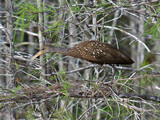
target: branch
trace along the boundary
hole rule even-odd
[[[103,26],[104,27],[110,29],[114,29],[124,33],[130,36],[143,45],[149,53],[151,52],[149,48],[147,47],[145,43],[144,43],[137,37],[128,32],[125,31],[116,27],[107,26]],[[101,27],[102,27],[102,26],[101,26]]]
[[[120,98],[127,98],[130,100],[134,99],[142,101],[143,100],[147,100],[156,102],[160,102],[160,97],[158,96],[147,95],[143,95],[131,93],[114,93],[110,90],[112,89],[110,84],[105,84],[103,83],[97,84],[97,88],[94,87],[96,86],[90,86],[88,89],[86,86],[84,90],[84,84],[81,82],[72,83],[72,84],[70,88],[64,88],[62,85],[58,84],[58,83],[48,87],[44,86],[23,86],[26,88],[23,88],[17,91],[16,94],[13,92],[14,95],[17,95],[13,97],[12,92],[10,89],[2,88],[1,89],[2,93],[4,93],[5,91],[6,95],[5,96],[1,95],[0,102],[4,102],[3,103],[10,101],[10,102],[15,101],[19,103],[28,101],[32,100],[33,101],[39,101],[43,99],[47,99],[50,98],[50,99],[55,98],[59,96],[73,97],[78,98],[91,98],[93,99],[102,98],[106,97],[108,100],[108,98],[112,99],[113,97],[111,96],[115,95],[119,97]],[[10,94],[12,97],[9,97]],[[51,97],[52,95],[52,98]]]
[[[124,79],[116,79],[112,81],[113,83],[117,83],[119,81],[123,81],[132,80],[136,80],[140,79],[144,78],[142,79],[146,78],[151,77],[149,78],[156,77],[160,77],[160,74],[156,75],[141,75],[137,77]],[[105,82],[104,84],[110,84],[112,82],[110,80],[109,82]]]
[[[121,98],[128,98],[132,99],[130,98],[137,99],[141,99],[153,101],[158,102],[160,102],[160,97],[158,96],[144,95],[135,94],[131,93],[121,93],[117,95]]]

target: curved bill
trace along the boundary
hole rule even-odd
[[[41,51],[40,51],[31,58],[31,62],[32,61],[38,57],[39,56],[45,53],[44,52],[43,50]]]

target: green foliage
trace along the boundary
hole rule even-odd
[[[70,110],[67,110],[65,105],[64,104],[63,108],[61,108],[55,111],[56,112],[52,114],[52,118],[56,118],[56,119],[60,120],[64,119],[62,120],[74,120],[73,117],[73,115],[68,111]]]
[[[14,38],[14,42],[18,42],[18,43],[21,42],[23,42],[24,36],[24,31],[27,27],[31,25],[38,24],[38,14],[41,13],[46,13],[44,12],[48,13],[48,15],[46,19],[54,18],[51,16],[54,16],[56,11],[55,10],[53,7],[47,4],[45,4],[45,8],[43,8],[43,5],[40,5],[38,8],[36,1],[31,2],[27,0],[24,2],[14,2],[14,3],[18,8],[19,10],[15,12],[14,11],[14,16],[16,16],[16,19],[14,23],[13,22],[13,27],[15,24]],[[61,24],[63,23],[60,24],[60,21],[58,21],[50,26],[52,26],[51,30],[50,28],[49,30],[59,31],[60,29],[60,25],[63,25]],[[21,31],[21,36],[20,41],[19,40],[17,41],[16,36],[16,31],[19,30]],[[57,34],[57,32],[54,33]],[[43,22],[42,24],[44,25]]]
[[[15,62],[16,69],[20,68],[19,67],[16,61]]]
[[[155,4],[157,3],[153,4],[152,3],[151,7],[155,8],[154,11],[154,12],[147,7],[146,8],[151,14],[148,18],[148,19],[145,24],[145,30],[146,30],[144,34],[145,35],[152,35],[152,40],[149,42],[155,41],[153,40],[158,40],[160,33],[160,29],[159,31],[160,25],[160,17],[159,19],[158,15],[160,11],[160,6],[159,8],[160,3]]]
[[[152,41],[149,42],[153,42],[153,40],[158,40],[160,33],[159,26],[160,28],[160,17],[157,22],[158,23],[153,24],[149,29],[148,27],[151,22],[152,22],[153,18],[151,17],[150,17],[145,24],[145,28],[146,30],[144,35],[152,35]]]
[[[22,86],[18,86],[12,89],[13,94],[14,93],[15,93],[19,90],[21,90]]]
[[[33,21],[37,21],[38,14],[37,14],[39,10],[38,9],[35,5],[28,1],[25,2],[27,3],[23,3],[23,2],[19,4],[16,4],[19,9],[17,12],[14,12],[15,17],[16,16],[18,16],[13,25],[15,25],[14,38],[14,42],[18,42],[16,40],[16,31],[19,27],[21,30],[21,38],[20,42],[24,41],[23,40],[24,34],[24,29],[28,27],[30,24],[31,23],[33,23]]]
[[[62,82],[63,88],[65,88],[61,91],[67,98],[68,96],[68,89],[72,87],[71,83],[64,78],[66,78],[65,75],[66,77],[65,70],[66,72],[65,68],[62,68],[62,72],[58,74],[59,77]],[[62,76],[63,76],[63,77],[62,78]]]
[[[35,116],[32,114],[36,111],[31,107],[32,108],[28,107],[27,109],[27,113],[26,118],[27,116],[28,120],[36,120]]]

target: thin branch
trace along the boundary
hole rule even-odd
[[[117,83],[118,81],[122,81],[133,80],[137,80],[146,78],[151,77],[149,78],[156,77],[160,77],[160,74],[156,75],[141,75],[137,77],[124,79],[116,79],[112,81],[113,83]],[[112,82],[110,80],[109,82],[105,82],[104,84],[110,84]]]
[[[107,91],[110,89],[103,89],[109,87],[108,85],[103,84],[103,86],[99,86],[99,90],[95,91],[94,88],[92,91],[91,89],[89,90],[82,91],[79,89],[77,89],[78,86],[81,88],[82,85],[80,84],[75,86],[75,85],[67,90],[68,93],[66,94],[62,92],[59,92],[65,90],[62,85],[56,84],[58,85],[53,85],[49,87],[43,87],[45,86],[38,87],[34,86],[28,86],[25,88],[23,88],[17,92],[17,96],[15,96],[12,98],[6,96],[6,97],[2,95],[3,96],[0,100],[0,102],[6,102],[11,101],[22,102],[22,101],[24,102],[28,100],[34,100],[34,101],[50,98],[50,96],[55,97],[59,96],[64,96],[78,98],[90,98],[94,99],[107,97],[104,99],[111,99],[112,97],[112,96],[111,92]],[[137,94],[131,93],[113,93],[120,98],[128,98],[131,100],[135,99],[138,100],[147,100],[151,101],[160,102],[160,96],[144,95]],[[6,93],[9,92],[10,92],[10,90],[5,88]],[[2,87],[0,91],[4,91],[4,89]],[[103,95],[102,96],[101,91],[103,91]],[[5,94],[8,95],[10,94]]]
[[[98,26],[101,27],[106,27],[104,28],[114,29],[124,33],[130,36],[136,40],[144,46],[149,53],[151,52],[149,48],[148,48],[144,42],[143,42],[137,37],[128,32],[125,31],[121,29],[116,27],[106,26]]]

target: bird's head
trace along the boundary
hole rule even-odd
[[[53,51],[55,47],[51,45],[44,45],[41,50],[32,57],[31,60],[32,61],[38,57],[39,56],[43,54],[48,53]]]
[[[39,56],[43,54],[53,52],[57,52],[62,53],[68,49],[64,48],[64,46],[60,46],[59,48],[59,45],[55,45],[49,44],[51,45],[48,44],[46,45],[44,45],[40,51],[31,58],[31,62],[32,61]]]

